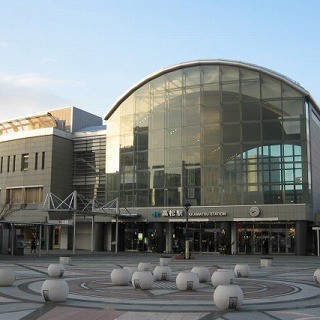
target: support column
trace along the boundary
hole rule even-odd
[[[173,229],[173,224],[169,222],[167,222],[166,225],[166,232],[165,236],[166,240],[166,246],[165,251],[168,253],[172,252],[172,245]]]
[[[91,233],[91,253],[94,253],[95,247],[94,249],[95,239],[95,218],[94,214],[92,214],[92,218]]]
[[[295,236],[295,253],[298,255],[306,255],[307,253],[307,222],[305,221],[296,221],[295,225],[296,229]]]
[[[76,251],[76,218],[77,202],[77,193],[75,190],[73,193],[74,208],[73,215],[73,255],[75,255]]]

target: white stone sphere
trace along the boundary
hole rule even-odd
[[[247,277],[249,276],[251,271],[249,265],[245,264],[237,264],[234,269],[235,276],[238,277]]]
[[[316,283],[319,284],[320,284],[320,269],[316,269],[315,273],[314,271],[314,276],[313,276]]]
[[[135,272],[140,270],[136,267],[124,267],[122,268],[129,271],[129,280],[130,278],[129,282],[131,282],[132,277],[134,273]]]
[[[65,302],[69,293],[69,287],[66,281],[61,279],[48,279],[43,283],[41,291],[43,297],[45,301],[50,302]]]
[[[149,271],[151,272],[152,267],[151,263],[144,263],[142,262],[138,264],[138,270],[141,271]]]
[[[154,281],[154,279],[152,273],[149,271],[138,271],[134,273],[131,280],[131,281],[135,289],[140,289],[144,290],[151,289],[153,285]]]
[[[64,257],[60,257],[60,263],[63,264],[70,264],[71,262],[71,257],[69,256],[62,256]]]
[[[16,274],[15,276],[15,272],[12,269],[2,268],[0,270],[0,287],[5,287],[12,286],[15,280]]]
[[[51,264],[48,266],[48,270],[47,272],[50,277],[59,277],[61,278],[63,276],[65,269],[63,264],[59,263],[57,264]]]
[[[239,309],[239,308],[242,304],[244,299],[242,290],[238,285],[230,284],[222,284],[224,285],[219,285],[215,290],[213,295],[213,299],[216,306],[220,309]]]
[[[125,286],[129,284],[130,280],[130,274],[128,270],[127,269],[117,268],[111,272],[111,281],[113,285],[118,286]]]
[[[180,291],[192,290],[194,291],[198,289],[199,285],[199,279],[197,274],[193,272],[181,272],[177,275],[176,279],[176,283],[177,287]]]
[[[155,281],[168,280],[170,280],[172,273],[171,268],[168,266],[156,266],[153,272],[154,277]]]
[[[197,274],[199,279],[199,282],[207,282],[210,277],[210,273],[208,268],[204,266],[196,266],[198,267],[193,267],[191,271]]]
[[[212,274],[211,281],[213,287],[217,287],[218,285],[225,284],[233,284],[235,277],[234,270],[230,269],[218,269]]]
[[[169,266],[171,262],[171,257],[160,257],[159,262],[160,266]]]

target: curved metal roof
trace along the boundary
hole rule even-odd
[[[316,104],[308,91],[301,86],[300,84],[289,78],[279,73],[269,69],[253,64],[238,61],[215,59],[211,60],[199,60],[181,63],[170,67],[165,68],[154,73],[148,76],[140,81],[134,85],[128,90],[113,104],[104,117],[107,121],[123,101],[127,99],[130,95],[145,84],[158,77],[164,74],[175,71],[181,69],[190,67],[210,65],[221,65],[230,66],[241,67],[262,73],[279,80],[287,84],[295,89],[302,94],[306,96],[316,105]]]

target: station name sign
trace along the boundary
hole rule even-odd
[[[189,212],[188,217],[210,217],[227,216],[227,212],[212,211],[210,212]],[[171,209],[169,210],[163,210],[161,214],[162,217],[184,217],[184,210],[180,209],[174,210],[175,209]]]

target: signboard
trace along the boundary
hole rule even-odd
[[[212,217],[227,216],[227,212],[213,211],[211,212],[189,212],[188,217],[193,218],[195,218],[200,217],[198,218]],[[171,209],[169,210],[163,210],[161,216],[164,217],[171,217],[169,218],[176,217],[184,217],[185,215],[184,210],[182,209]],[[156,216],[154,213],[153,216]]]

